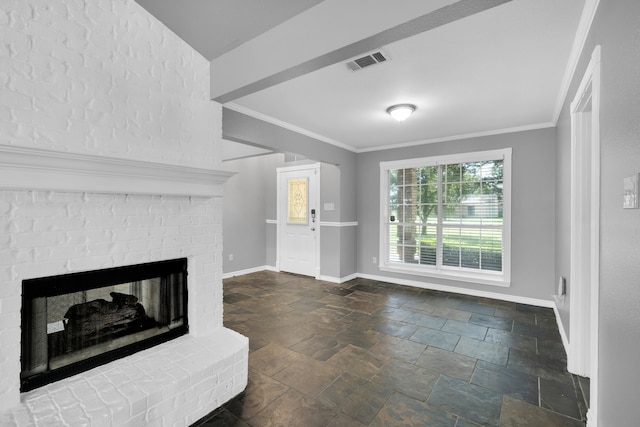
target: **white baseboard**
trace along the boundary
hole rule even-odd
[[[268,271],[278,271],[272,266],[265,266],[267,265],[263,266],[255,267],[243,270],[234,271],[234,272],[223,273],[222,278],[223,279],[227,279],[233,277],[254,273],[267,270]]]
[[[511,302],[531,305],[548,308],[553,308],[553,301],[546,300],[492,292],[483,291],[472,289],[415,281],[390,277],[366,274],[357,274],[357,277],[373,280],[387,282],[402,285],[447,292],[480,297],[491,298]]]
[[[557,296],[553,295],[553,308],[557,323],[558,328],[561,336],[562,341],[565,351],[568,355],[570,350],[569,347],[569,341],[559,312],[558,303],[560,301]]]
[[[341,284],[354,279],[358,278],[358,274],[351,274],[351,275],[343,277],[337,278],[339,277],[325,276],[320,276],[319,280],[325,281],[333,283]]]

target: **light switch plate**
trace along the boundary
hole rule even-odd
[[[333,211],[335,208],[334,203],[324,203],[324,210],[327,211]]]
[[[624,178],[623,208],[628,209],[638,209],[638,188],[639,180],[638,178],[639,174],[635,174]]]

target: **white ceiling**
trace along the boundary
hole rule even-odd
[[[284,126],[355,151],[367,151],[389,147],[515,130],[554,126],[563,92],[572,47],[585,0],[495,0],[487,10],[464,12],[481,4],[479,0],[404,0],[400,3],[386,0],[326,0],[322,1],[270,0],[267,14],[266,1],[244,0],[204,1],[136,0],[212,62],[212,98],[225,102],[225,106]],[[346,68],[346,55],[357,57],[380,48],[391,60],[353,73]],[[416,113],[405,122],[397,123],[385,113],[386,108],[397,103],[411,103],[417,106]],[[215,28],[228,28],[228,32],[215,32]],[[424,20],[406,23],[419,16]],[[481,0],[487,5],[493,0]]]

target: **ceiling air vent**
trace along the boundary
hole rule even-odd
[[[346,63],[348,69],[352,71],[356,71],[379,63],[387,61],[387,59],[384,54],[380,51],[352,60]]]

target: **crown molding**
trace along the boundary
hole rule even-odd
[[[235,103],[225,103],[223,107],[254,118],[306,136],[338,147],[353,152],[357,152],[356,148],[324,136],[275,118]]]
[[[555,108],[553,115],[553,126],[555,127],[558,121],[567,97],[572,80],[573,81],[575,73],[594,19],[600,0],[586,0],[580,19],[570,54],[567,63],[564,76],[559,90]]]

